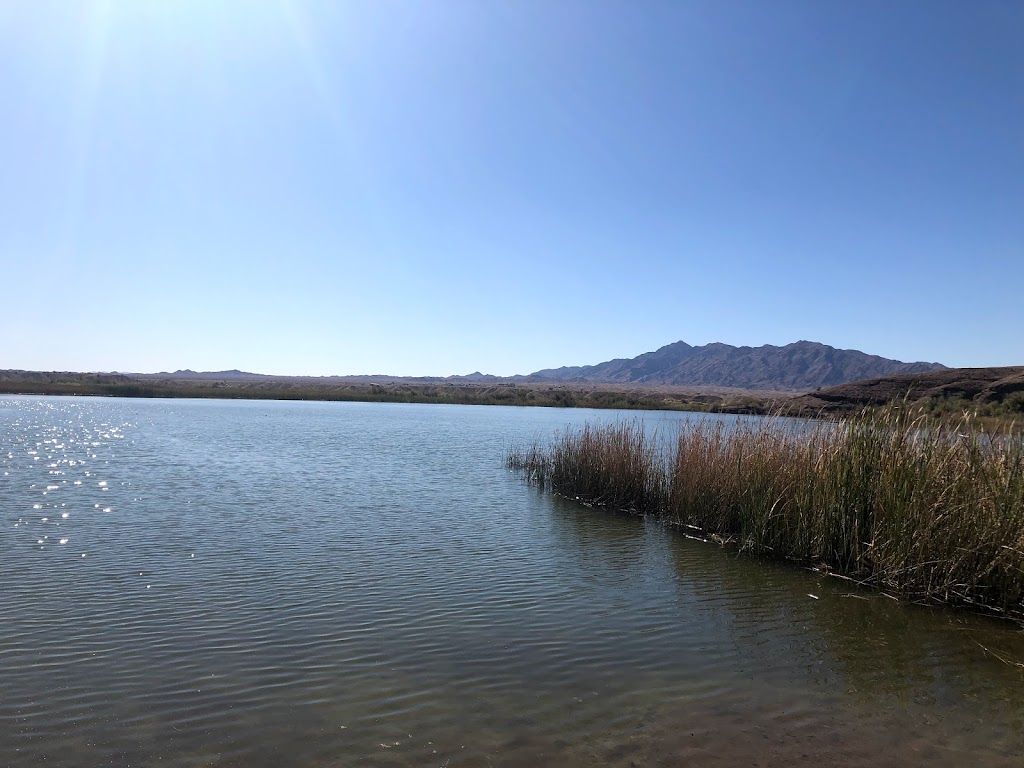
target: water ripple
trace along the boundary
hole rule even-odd
[[[320,766],[736,764],[765,756],[795,765],[957,764],[967,752],[976,767],[1003,765],[1021,752],[1024,688],[1019,672],[979,649],[979,643],[1007,658],[1024,658],[1021,637],[1004,626],[945,612],[914,610],[868,594],[849,599],[849,587],[790,566],[752,561],[679,537],[642,520],[585,508],[538,493],[500,465],[503,448],[585,418],[620,418],[615,414],[553,410],[353,404],[192,402],[9,397],[0,405],[0,765]],[[651,414],[662,422],[687,416]]]

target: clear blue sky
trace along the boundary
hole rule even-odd
[[[143,371],[235,368],[270,373],[509,374],[638,354],[676,340],[756,345],[809,339],[906,360],[933,360],[956,366],[1024,364],[1024,9],[1021,0],[809,1],[441,0],[402,2],[5,0],[0,6],[0,368]]]

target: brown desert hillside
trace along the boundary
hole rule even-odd
[[[1024,397],[1015,393],[1024,393],[1024,365],[1011,367],[961,368],[875,378],[824,388],[792,399],[789,404],[802,411],[844,412],[904,399],[910,402],[967,401],[982,405],[1004,404]]]

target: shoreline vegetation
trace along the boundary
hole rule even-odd
[[[469,406],[516,406],[550,408],[580,408],[663,411],[758,413],[766,403],[787,396],[783,393],[732,390],[722,387],[701,391],[682,388],[652,387],[585,386],[555,383],[485,383],[401,380],[360,381],[355,379],[326,382],[296,377],[267,377],[249,380],[199,380],[167,379],[149,375],[7,372],[0,371],[0,394],[89,395],[112,397],[205,397],[219,399],[252,399],[442,403]]]
[[[547,490],[592,506],[652,516],[688,536],[713,541],[745,553],[792,561],[916,603],[969,606],[1024,623],[1024,440],[983,432],[970,417],[953,426],[916,409],[891,407],[844,420],[797,423],[787,419],[744,420],[735,426],[703,421],[681,425],[676,436],[647,435],[639,421],[567,430],[548,447],[537,444],[508,451],[506,465]]]

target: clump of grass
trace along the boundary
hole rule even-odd
[[[508,453],[508,464],[557,493],[593,504],[657,515],[671,525],[702,530],[745,551],[797,560],[916,600],[980,606],[1024,617],[1024,442],[1018,437],[994,436],[977,429],[969,416],[956,425],[891,407],[841,422],[798,423],[782,419],[750,420],[734,425],[708,421],[686,423],[669,446],[635,422],[568,430],[548,450],[536,446]]]

